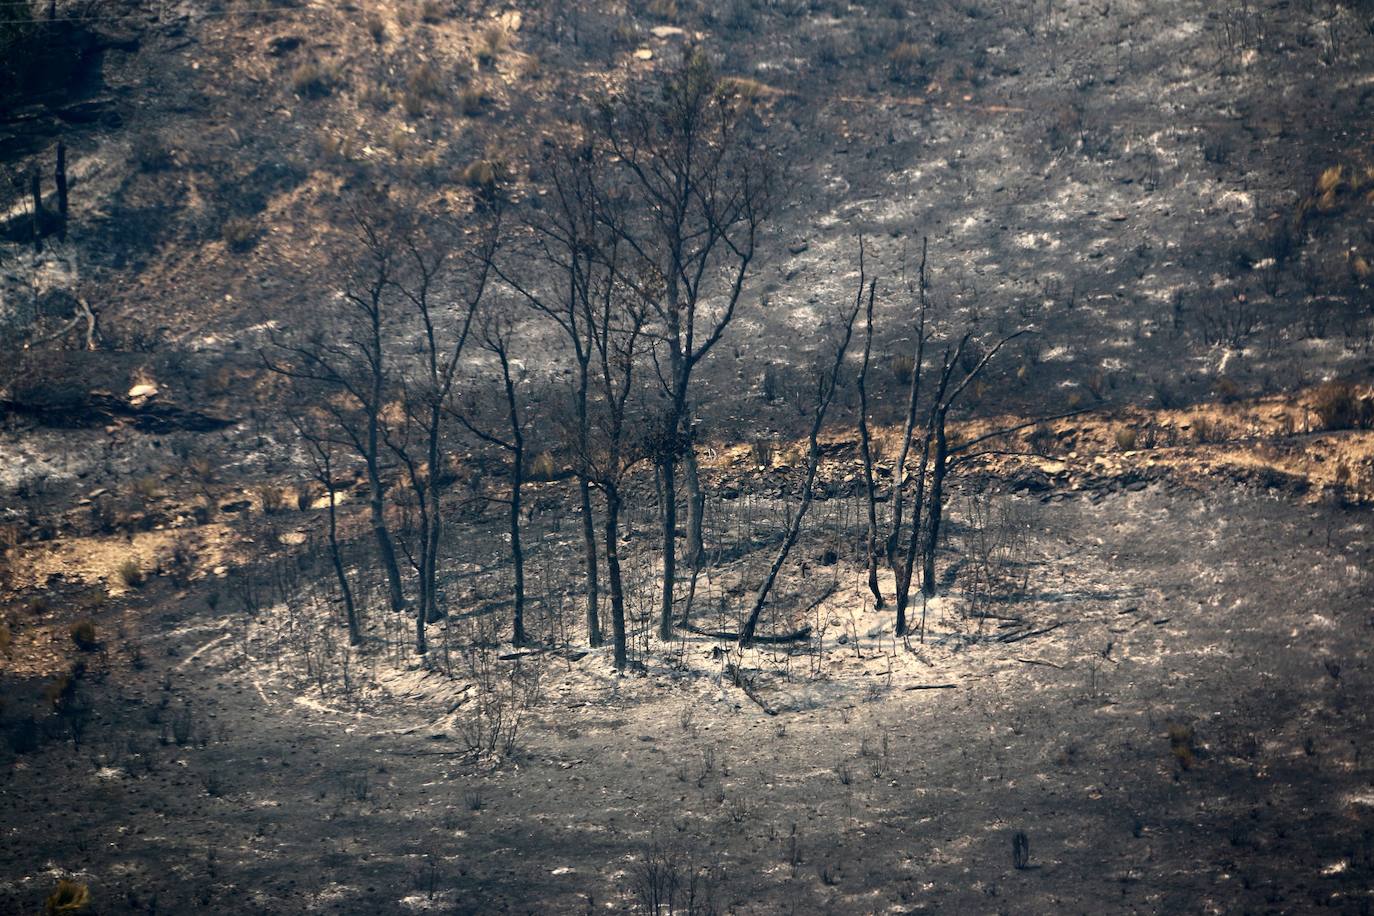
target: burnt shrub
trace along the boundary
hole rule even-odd
[[[69,633],[73,643],[79,649],[86,652],[95,651],[99,646],[96,627],[91,620],[87,619],[74,623],[70,628]]]
[[[225,220],[221,229],[221,237],[229,249],[236,252],[245,252],[252,248],[257,239],[257,225],[252,219],[235,217]]]
[[[313,61],[309,61],[301,64],[292,71],[290,79],[293,90],[304,98],[324,98],[332,93],[338,78],[336,70],[332,67]]]
[[[144,573],[135,559],[127,559],[121,563],[117,570],[117,576],[120,582],[127,588],[136,588],[142,585],[144,581]]]
[[[54,914],[75,913],[87,908],[91,899],[88,886],[78,882],[62,879],[45,901],[45,913],[50,915]]]
[[[1312,408],[1324,430],[1344,430],[1369,427],[1374,424],[1374,405],[1370,399],[1361,397],[1354,385],[1341,381],[1334,381],[1321,386],[1314,396]]]

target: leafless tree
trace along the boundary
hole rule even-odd
[[[940,534],[943,514],[943,494],[951,451],[946,430],[949,411],[972,383],[1007,343],[1027,333],[1024,329],[1003,337],[983,354],[968,370],[963,371],[960,363],[970,338],[966,333],[952,352],[947,351],[941,374],[940,390],[931,408],[929,429],[934,438],[924,536],[922,583],[923,592],[927,597],[935,595],[935,554]],[[963,372],[962,378],[950,388],[950,380],[957,365]]]
[[[313,478],[323,487],[327,508],[327,532],[331,562],[339,587],[346,614],[350,645],[356,646],[362,643],[361,628],[352,590],[343,561],[337,523],[337,503],[335,467],[335,453],[340,444],[326,431],[333,425],[331,417],[320,415],[321,411],[303,411],[290,417],[291,423],[305,446]]]
[[[861,455],[863,461],[867,516],[866,549],[868,584],[877,608],[882,608],[884,604],[878,578],[878,529],[873,454],[868,416],[867,378],[870,362],[873,332],[873,311],[876,280],[869,280],[865,313],[865,338],[860,370],[857,379],[857,388],[859,396],[859,412],[858,421]],[[857,295],[862,300],[866,276],[863,237],[859,238],[859,268],[860,274]]]
[[[621,189],[633,199],[609,225],[639,262],[640,269],[622,271],[621,278],[654,309],[658,336],[666,355],[658,370],[666,395],[669,444],[656,458],[664,496],[662,516],[663,573],[659,623],[660,638],[671,638],[676,567],[676,491],[679,460],[683,463],[689,498],[688,553],[693,564],[702,561],[701,522],[704,505],[693,447],[691,385],[694,370],[720,340],[737,313],[767,207],[772,172],[750,135],[752,102],[722,83],[702,50],[690,47],[679,61],[649,85],[629,91],[618,103],[603,104],[597,134],[608,160],[617,163]]]
[[[631,429],[629,412],[637,384],[650,309],[647,302],[615,280],[619,267],[615,260],[616,246],[607,249],[609,270],[585,302],[587,326],[590,330],[597,368],[598,398],[595,403],[588,454],[585,459],[590,477],[605,499],[604,537],[614,646],[614,663],[618,671],[627,665],[625,598],[619,550],[620,539],[619,522],[623,501],[623,486],[632,469],[655,450],[642,435],[636,437]]]
[[[822,374],[818,379],[811,426],[808,441],[808,456],[800,503],[771,566],[760,584],[748,617],[739,637],[739,644],[746,647],[754,641],[758,621],[767,604],[770,592],[787,557],[800,535],[802,524],[812,501],[821,452],[819,438],[828,410],[838,386],[845,355],[852,337],[854,324],[863,302],[861,275],[860,292],[856,297],[854,305],[843,319],[842,330],[828,374]]]
[[[518,646],[529,643],[524,621],[526,600],[525,579],[525,556],[521,534],[521,519],[526,468],[526,420],[517,389],[517,380],[512,360],[511,345],[517,327],[511,316],[494,308],[484,313],[477,336],[479,346],[495,359],[500,371],[500,383],[494,411],[483,407],[478,398],[490,392],[477,392],[453,412],[461,424],[481,441],[505,452],[508,457],[508,494],[505,500],[508,508],[510,550],[514,577],[513,594],[512,642]],[[502,414],[503,428],[485,422],[484,414],[497,413]]]
[[[393,275],[392,284],[409,308],[410,327],[419,329],[418,355],[396,373],[401,420],[381,426],[387,446],[400,462],[417,505],[420,527],[412,555],[420,590],[416,614],[416,652],[427,652],[425,624],[439,619],[437,576],[443,519],[442,494],[446,424],[462,358],[491,277],[491,266],[500,232],[499,211],[481,203],[467,232],[448,226],[443,214],[427,216],[422,227],[413,223],[405,228],[401,241],[404,260]]]
[[[927,240],[923,237],[921,259],[918,269],[916,293],[918,299],[916,348],[912,358],[911,373],[908,386],[908,397],[900,449],[894,471],[890,530],[887,542],[887,553],[889,565],[894,571],[898,571],[897,549],[903,522],[904,500],[908,485],[907,468],[917,414],[924,363],[925,348],[928,340],[926,329],[928,311],[927,254]]]
[[[271,334],[272,348],[260,355],[267,369],[300,382],[314,382],[342,396],[330,405],[340,430],[362,462],[368,482],[370,519],[380,562],[387,578],[389,603],[393,611],[404,609],[406,602],[393,538],[386,517],[386,489],[382,468],[382,417],[391,381],[390,355],[385,332],[394,315],[393,282],[399,246],[385,219],[374,215],[372,201],[352,207],[358,256],[348,270],[340,297],[323,311],[318,324],[299,335]]]
[[[597,214],[604,176],[592,145],[578,140],[554,148],[543,161],[548,193],[525,221],[527,235],[520,265],[543,265],[553,278],[541,285],[537,266],[533,280],[522,277],[520,269],[499,262],[494,266],[502,280],[557,326],[571,346],[575,372],[573,398],[575,426],[572,445],[579,488],[585,573],[587,639],[592,648],[602,644],[599,604],[598,553],[591,492],[591,476],[586,462],[590,438],[588,402],[595,344],[591,327],[596,290],[607,281],[606,252],[616,241]]]

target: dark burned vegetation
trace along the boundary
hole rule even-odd
[[[19,3],[0,33],[0,452],[0,759],[11,782],[0,909],[61,912],[490,911],[693,913],[1261,909],[1362,908],[1370,876],[1368,512],[1374,489],[1374,395],[1370,383],[1373,173],[1362,110],[1374,47],[1363,3],[1137,5],[765,2],[261,4],[135,11],[106,3]]]

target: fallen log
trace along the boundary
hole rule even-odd
[[[733,664],[727,664],[725,671],[730,677],[732,682],[742,690],[750,700],[757,704],[764,713],[770,716],[776,716],[779,712],[772,707],[753,689],[751,681],[746,679],[738,667]]]
[[[1013,633],[995,637],[996,640],[1007,644],[1021,641],[1036,636],[1042,635],[1053,631],[1063,625],[1061,622],[1044,628]]]
[[[797,630],[788,633],[755,635],[752,641],[758,643],[777,644],[804,641],[810,637],[812,630],[811,625],[806,625]],[[738,640],[741,634],[735,632],[705,629],[694,625],[678,623],[678,628],[705,637],[723,640]]]
[[[1021,663],[1033,665],[1050,667],[1059,670],[1063,670],[1064,666],[1050,662],[1041,660],[1016,657],[1014,660]]]

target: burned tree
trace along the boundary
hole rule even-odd
[[[388,587],[389,604],[394,612],[407,606],[394,542],[386,515],[386,488],[382,471],[383,414],[392,380],[391,354],[385,334],[395,312],[393,277],[399,253],[398,242],[384,218],[371,217],[361,205],[353,208],[358,258],[344,280],[344,288],[315,326],[296,336],[273,333],[271,350],[260,355],[266,368],[301,383],[318,385],[340,400],[331,406],[340,432],[361,460],[368,481],[370,522]]]
[[[955,348],[952,355],[947,354],[941,374],[940,391],[932,405],[927,438],[934,437],[925,525],[922,576],[922,591],[928,597],[935,595],[935,554],[939,539],[943,514],[943,500],[944,488],[951,453],[946,430],[948,413],[971,383],[984,371],[990,362],[1006,344],[1028,332],[1019,331],[1002,338],[965,371],[961,380],[946,392],[954,367],[959,364],[970,337],[967,333]]]
[[[512,643],[519,646],[529,643],[524,621],[526,600],[525,579],[525,556],[521,535],[521,519],[526,468],[526,419],[519,395],[511,351],[511,343],[516,326],[509,315],[491,310],[483,315],[477,337],[479,347],[495,359],[500,373],[500,393],[491,399],[495,404],[484,403],[488,391],[474,391],[464,403],[454,408],[454,414],[462,425],[481,442],[504,451],[507,455],[509,489],[506,499],[509,525],[508,530],[513,576]],[[503,427],[487,423],[485,417],[492,414],[501,415]]]
[[[755,638],[758,621],[767,604],[770,592],[790,552],[800,535],[802,524],[813,499],[815,479],[818,471],[821,452],[819,438],[829,408],[839,384],[840,374],[848,347],[852,338],[854,324],[863,302],[863,283],[865,279],[861,273],[858,293],[853,306],[842,320],[842,330],[828,374],[822,374],[818,379],[808,443],[808,455],[800,502],[778,552],[757,591],[748,617],[739,637],[739,645],[743,647],[751,644]]]
[[[590,441],[589,398],[595,342],[592,325],[596,289],[608,282],[605,250],[615,244],[598,215],[598,196],[604,179],[591,145],[576,142],[554,149],[544,160],[549,194],[527,217],[524,260],[547,268],[552,277],[547,286],[522,278],[518,270],[497,262],[494,267],[501,279],[533,307],[556,325],[571,346],[575,374],[572,391],[574,426],[571,443],[580,501],[584,553],[587,639],[592,648],[603,643],[599,613],[598,551],[592,501],[592,477],[587,462]]]
[[[596,137],[608,160],[617,163],[618,192],[631,197],[630,204],[608,215],[607,223],[633,255],[637,269],[621,269],[620,278],[653,309],[656,335],[667,354],[659,374],[667,402],[668,444],[656,458],[663,493],[662,520],[663,575],[659,619],[660,638],[672,637],[676,564],[676,495],[679,461],[684,467],[689,499],[688,554],[692,563],[701,563],[702,497],[693,446],[691,384],[694,371],[720,340],[736,315],[756,251],[757,235],[767,209],[771,170],[750,133],[754,122],[750,100],[721,81],[703,52],[693,47],[655,83],[627,93],[617,104],[603,104]]]
[[[897,554],[897,549],[903,522],[904,500],[908,483],[906,471],[917,415],[927,338],[926,327],[928,310],[927,259],[927,242],[923,237],[921,259],[918,269],[916,293],[918,298],[917,325],[917,341],[911,364],[911,372],[908,382],[908,397],[900,449],[894,471],[890,531],[887,542],[888,564],[899,577],[898,592],[902,590]],[[901,617],[901,603],[897,616]]]
[[[623,503],[623,487],[632,469],[653,451],[653,446],[631,433],[629,411],[637,386],[637,373],[650,309],[644,299],[626,289],[614,279],[617,272],[609,270],[586,303],[586,321],[591,334],[598,372],[599,397],[595,404],[590,449],[585,459],[591,478],[605,500],[604,536],[614,647],[614,665],[622,671],[627,663],[625,596],[620,559],[620,515]],[[608,266],[619,267],[615,261],[616,247],[610,247]]]
[[[499,212],[479,203],[476,227],[470,227],[466,237],[456,230],[451,233],[442,216],[427,218],[424,227],[406,226],[401,243],[404,257],[390,282],[409,307],[411,321],[419,325],[418,353],[414,360],[401,366],[396,376],[401,417],[398,423],[381,426],[387,446],[400,462],[417,507],[420,525],[410,557],[418,579],[419,599],[416,611],[416,652],[427,652],[425,624],[439,620],[437,574],[443,518],[442,503],[446,424],[462,358],[491,275],[491,266],[499,235]]]
[[[313,411],[303,412],[299,415],[293,415],[290,422],[305,446],[312,476],[323,488],[327,511],[327,534],[331,563],[335,573],[345,611],[350,645],[356,646],[362,643],[361,628],[353,593],[343,561],[338,531],[335,452],[340,445],[325,432],[333,419]]]
[[[860,447],[863,464],[867,515],[867,527],[865,544],[868,584],[877,608],[882,608],[884,604],[878,578],[878,528],[873,453],[868,417],[867,376],[870,364],[873,332],[873,309],[876,284],[875,280],[868,282],[867,301],[865,312],[865,338],[860,370],[857,379],[859,402],[858,426],[860,435]],[[859,238],[859,259],[860,279],[857,295],[860,299],[864,296],[865,268],[863,237]]]

